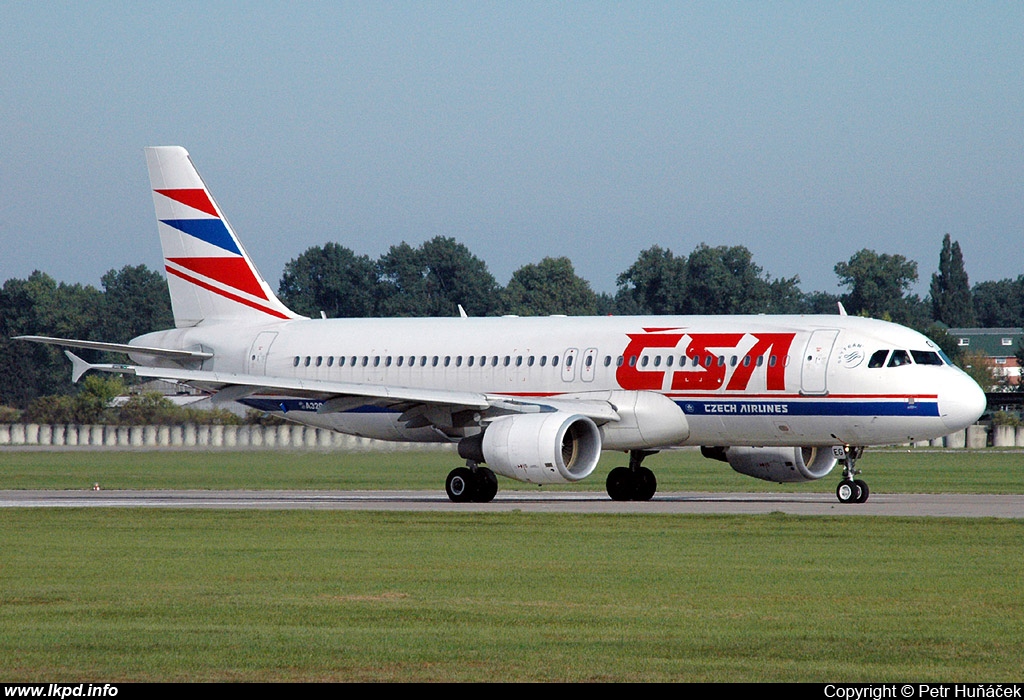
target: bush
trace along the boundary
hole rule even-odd
[[[1009,426],[1016,427],[1021,425],[1021,419],[1017,414],[1004,411],[996,411],[992,417],[992,424],[998,426]]]

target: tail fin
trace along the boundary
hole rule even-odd
[[[145,148],[164,261],[176,327],[189,327],[205,321],[293,319],[301,317],[284,306],[253,264],[192,163],[186,149],[175,146]]]

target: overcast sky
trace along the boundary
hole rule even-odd
[[[0,282],[39,269],[62,281],[94,284],[109,269],[138,264],[163,269],[142,148],[149,145],[184,145],[267,280],[276,288],[284,265],[309,247],[335,241],[374,259],[402,240],[414,245],[438,235],[454,237],[486,262],[501,285],[517,268],[549,256],[568,256],[596,291],[615,292],[615,278],[653,244],[685,256],[698,245],[744,245],[771,277],[799,276],[803,291],[841,291],[832,267],[864,247],[917,260],[924,295],[946,232],[961,243],[971,283],[1019,276],[1024,266],[1024,2],[588,2],[449,2],[203,3],[4,2],[0,21]]]

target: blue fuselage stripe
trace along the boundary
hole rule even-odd
[[[792,401],[788,400],[770,401],[765,400],[749,401],[700,399],[676,401],[685,414],[695,416],[713,415],[718,416],[862,416],[909,417],[939,417],[938,403],[934,401],[858,401],[854,400],[830,401]],[[240,401],[249,407],[266,412],[316,412],[323,404],[321,400],[282,398],[247,398]],[[375,406],[362,406],[344,412],[369,414],[378,413],[395,413],[392,409]]]
[[[750,416],[764,415],[807,416],[864,416],[939,417],[939,411],[937,401],[850,401],[844,400],[822,401],[762,401],[710,400],[677,400],[677,404],[688,415],[727,415]]]

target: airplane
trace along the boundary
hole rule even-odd
[[[604,486],[614,501],[651,500],[657,491],[656,476],[642,461],[657,452],[690,446],[748,476],[779,483],[819,480],[844,464],[836,495],[841,503],[864,503],[871,492],[855,465],[865,448],[939,438],[973,424],[987,407],[983,390],[924,335],[891,322],[847,315],[806,315],[531,317],[369,318],[306,318],[285,307],[257,269],[183,147],[146,147],[145,153],[176,328],[141,335],[125,344],[36,336],[21,339],[60,346],[127,353],[129,364],[90,364],[68,350],[75,382],[92,370],[163,379],[208,390],[215,402],[235,402],[302,424],[383,440],[454,444],[465,464],[450,471],[444,487],[452,502],[490,502],[498,492],[497,475],[537,485],[577,482],[592,475],[604,450],[627,453],[628,463],[610,470]]]

